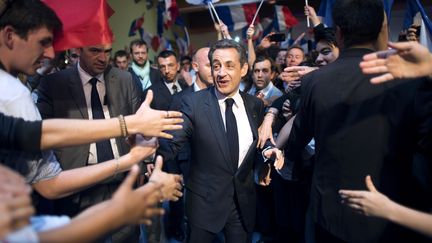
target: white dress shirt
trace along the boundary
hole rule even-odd
[[[253,136],[251,128],[245,107],[244,102],[238,90],[232,97],[228,97],[221,94],[215,89],[216,96],[217,96],[220,109],[226,131],[225,113],[226,107],[225,99],[230,98],[234,98],[234,104],[232,109],[234,114],[236,118],[238,132],[239,144],[239,156],[238,167],[240,167],[250,147],[253,142]]]
[[[98,75],[94,77],[89,74],[80,67],[80,63],[78,63],[78,70],[79,74],[83,87],[87,107],[88,115],[89,119],[93,119],[91,104],[91,93],[92,85],[89,81],[93,78],[98,79],[96,86],[102,106],[105,119],[111,118],[109,113],[109,109],[106,103],[106,89],[104,77],[103,73]],[[89,153],[88,160],[88,164],[97,164],[97,156],[96,143],[91,143]],[[117,145],[116,141],[113,137],[110,142],[113,151],[114,158],[119,158],[119,154]]]
[[[180,84],[179,86],[178,80],[175,81],[170,83],[164,82],[164,83],[169,90],[171,94],[174,94],[175,93],[172,87],[174,86],[174,83],[177,87],[177,93],[181,91],[182,90]]]

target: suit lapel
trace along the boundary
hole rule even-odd
[[[259,107],[255,107],[255,104],[252,99],[242,92],[240,92],[241,95],[244,102],[245,107],[248,118],[249,124],[250,124],[254,140],[258,138],[258,119],[257,108]]]
[[[86,100],[85,98],[83,86],[81,80],[79,76],[77,67],[75,67],[71,72],[68,78],[69,82],[68,81],[69,88],[71,95],[79,110],[82,116],[82,118],[87,119],[89,118],[87,108]]]
[[[218,145],[228,167],[235,171],[233,167],[233,163],[231,163],[231,159],[229,151],[228,142],[225,134],[226,134],[225,128],[221,114],[220,107],[218,103],[217,99],[214,93],[214,87],[205,91],[209,93],[208,97],[204,105],[205,109],[209,112],[206,112],[211,128],[214,133],[216,141]]]

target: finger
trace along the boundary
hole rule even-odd
[[[367,68],[362,68],[362,72],[365,74],[378,74],[387,73],[388,71],[388,70],[387,66],[383,66],[384,65],[380,66],[376,66]]]
[[[409,42],[399,42],[397,43],[393,42],[389,42],[388,45],[390,47],[396,49],[400,51],[407,51],[411,50],[414,44],[415,43]]]
[[[273,137],[274,136],[270,136],[269,141],[270,139],[270,142],[274,145],[276,145],[276,143]]]
[[[143,220],[138,220],[140,221],[137,223],[142,224],[149,226],[152,225],[152,221],[149,219],[141,219]]]
[[[302,71],[306,68],[303,66],[293,66],[289,67],[286,67],[284,70],[284,72],[295,72]]]
[[[127,188],[131,189],[133,186],[139,173],[139,169],[138,165],[133,165],[128,175],[124,180],[121,185],[120,188]]]
[[[163,159],[162,156],[158,155],[156,159],[156,161],[155,165],[154,170],[162,170],[163,163]]]
[[[163,132],[160,132],[158,136],[158,137],[168,139],[172,139],[173,137],[173,135]]]
[[[169,113],[169,117],[172,118],[182,118],[182,114],[183,115],[181,112],[175,111],[168,111]],[[166,112],[165,111],[161,112],[163,111],[160,112],[163,113],[163,116],[166,116]],[[178,123],[180,122],[175,122]]]
[[[361,192],[363,191],[346,190],[339,190],[339,193],[341,197],[346,199],[349,198],[362,198],[364,197],[364,193]]]
[[[172,118],[171,115],[172,115],[170,112],[170,118],[168,119],[163,119],[162,122],[163,125],[177,125],[183,123],[184,121],[181,117],[179,118]]]
[[[363,213],[362,207],[360,205],[353,203],[343,203],[346,205],[354,209],[360,213]]]
[[[392,74],[388,73],[382,75],[381,76],[375,77],[370,80],[370,82],[374,84],[378,84],[382,83],[395,79],[395,78]]]
[[[377,190],[374,185],[373,183],[370,175],[367,175],[365,179],[366,186],[369,191],[373,192],[377,192]]]
[[[151,103],[153,99],[153,94],[152,90],[149,89],[146,96],[145,101],[142,103],[148,106],[150,106]]]
[[[371,54],[367,54],[363,56],[363,60],[365,61],[369,61],[378,59],[378,55],[375,53],[369,53]]]

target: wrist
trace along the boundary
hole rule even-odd
[[[124,118],[126,125],[128,133],[129,134],[138,134],[139,132],[138,127],[137,129],[139,123],[138,120],[139,120],[136,114],[132,115],[129,115],[124,117]]]

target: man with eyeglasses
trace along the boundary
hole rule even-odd
[[[141,90],[133,80],[131,74],[109,65],[110,57],[112,49],[111,44],[103,44],[78,48],[79,60],[76,66],[48,76],[42,80],[39,86],[39,94],[37,105],[41,114],[44,119],[51,118],[103,119],[132,114],[136,112],[141,102]],[[129,152],[129,148],[124,139],[118,138],[85,145],[59,149],[55,151],[62,168],[66,170],[93,165],[111,159],[116,159]],[[80,192],[54,202],[54,209],[56,214],[64,214],[73,216],[87,208],[110,197],[120,184],[123,178],[121,174]],[[139,235],[137,227],[127,227],[115,233],[110,237],[113,242],[136,242]]]

